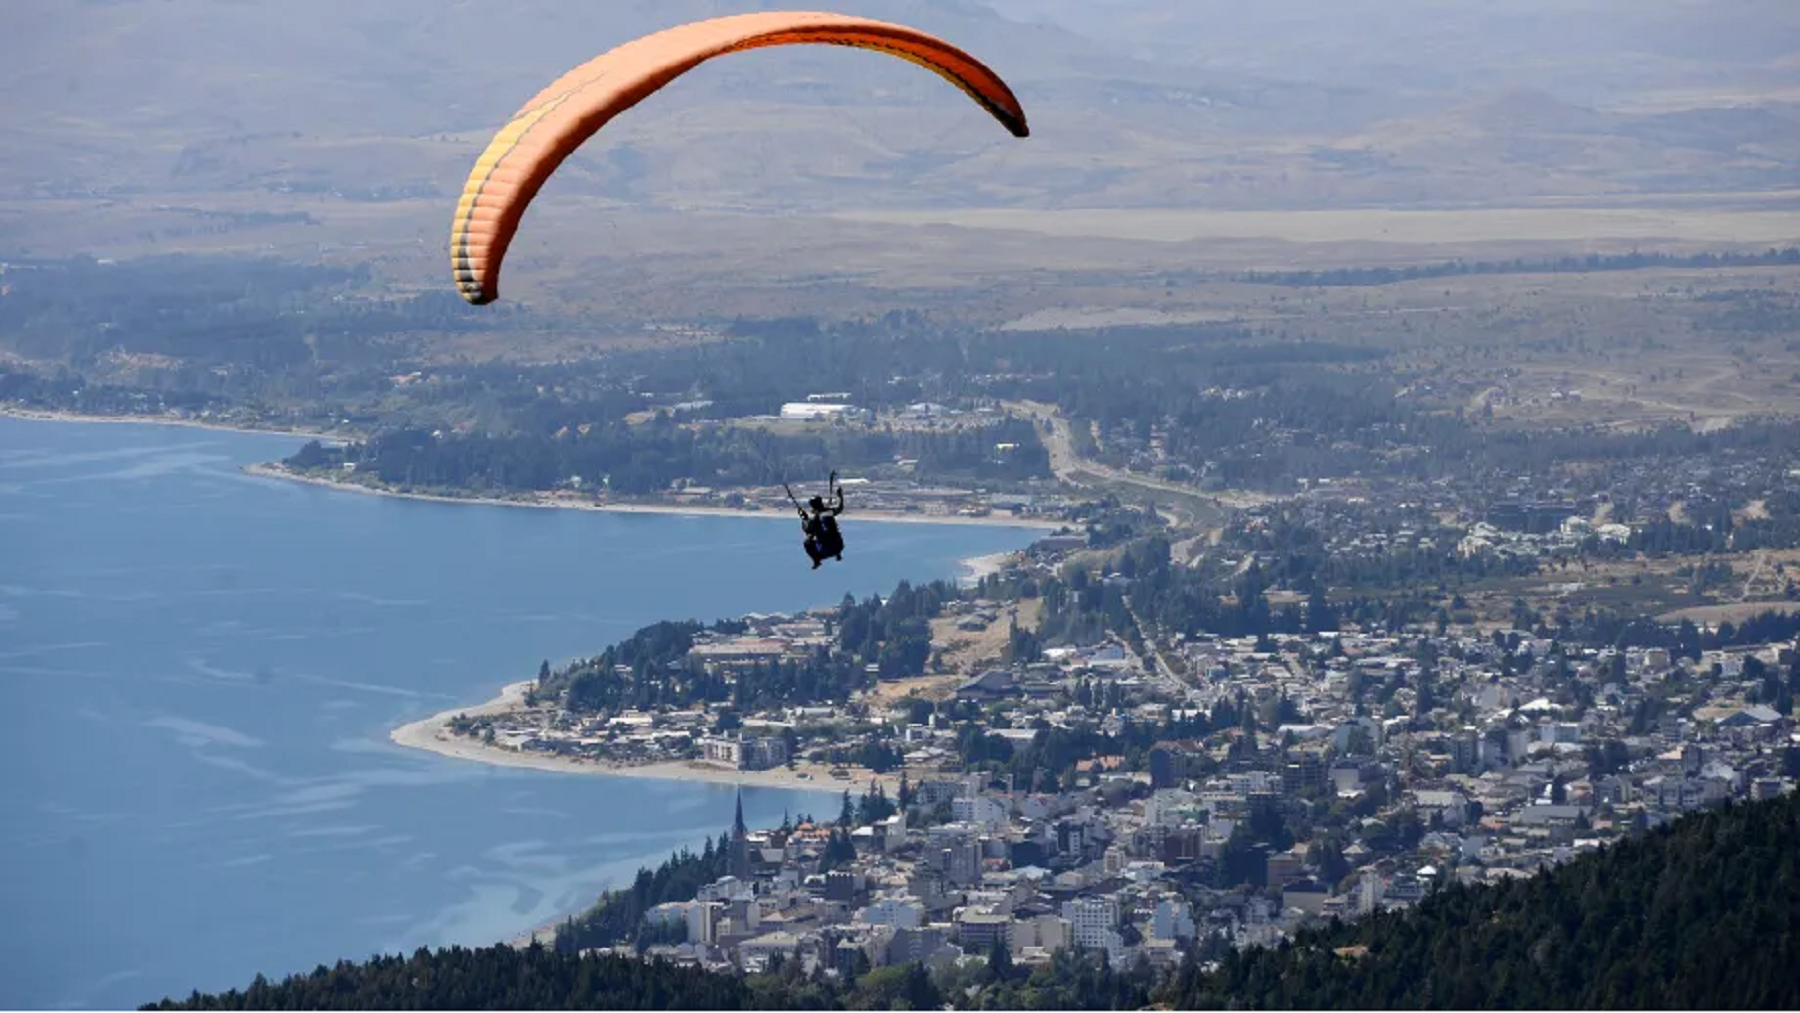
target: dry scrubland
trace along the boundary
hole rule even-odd
[[[1457,615],[1456,622],[1472,622],[1484,629],[1512,629],[1513,603],[1520,598],[1548,614],[1579,616],[1589,609],[1649,614],[1666,623],[1686,618],[1703,625],[1742,621],[1760,613],[1800,610],[1800,604],[1770,596],[1779,594],[1786,574],[1800,564],[1800,551],[1760,553],[1737,553],[1706,558],[1696,556],[1645,557],[1552,569],[1536,576],[1487,580],[1458,590],[1468,607]],[[1693,588],[1693,569],[1699,561],[1730,568],[1731,578],[1704,595]]]

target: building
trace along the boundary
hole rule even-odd
[[[985,795],[978,795],[973,797],[957,798],[951,801],[952,818],[959,822],[974,824],[992,829],[1006,826],[1010,816],[1008,807],[1000,801]]]
[[[697,644],[688,651],[689,658],[699,661],[710,670],[739,671],[749,669],[784,656],[790,649],[789,641],[777,638],[737,638],[715,642]]]
[[[717,942],[717,930],[724,905],[717,902],[697,901],[687,906],[686,917],[688,942],[698,944],[711,945]]]
[[[1283,885],[1281,895],[1283,908],[1297,909],[1309,915],[1320,915],[1330,895],[1325,886],[1310,878],[1303,878]]]
[[[957,943],[966,953],[984,954],[997,945],[1006,947],[1010,952],[1012,945],[1011,935],[1013,924],[1011,916],[989,908],[966,908],[959,911],[956,921]]]
[[[858,920],[871,925],[883,925],[898,929],[919,929],[924,922],[924,907],[917,899],[907,895],[878,899],[862,909],[858,915]]]
[[[1458,773],[1475,773],[1480,765],[1480,734],[1473,726],[1464,726],[1450,737],[1450,750],[1452,770]]]
[[[813,402],[792,402],[781,405],[780,418],[784,421],[831,421],[839,419],[849,420],[860,419],[868,416],[866,410],[842,403]]]
[[[1266,860],[1265,883],[1270,890],[1279,890],[1287,884],[1301,878],[1304,874],[1303,865],[1299,857],[1290,850],[1269,854]]]
[[[1281,773],[1283,790],[1288,796],[1321,791],[1327,783],[1327,766],[1319,753],[1309,750],[1298,752],[1297,756],[1284,764]]]
[[[1070,923],[1072,943],[1080,948],[1107,949],[1109,940],[1117,938],[1116,928],[1119,922],[1119,909],[1117,900],[1111,896],[1086,896],[1063,902],[1062,917]]]
[[[890,965],[918,962],[928,963],[949,944],[944,931],[940,926],[927,926],[915,929],[898,929],[888,947],[885,964]]]
[[[740,943],[738,947],[739,958],[744,969],[753,973],[764,971],[775,956],[791,958],[797,956],[801,941],[799,937],[785,931],[776,931]]]
[[[790,759],[790,749],[786,740],[779,737],[745,737],[739,736],[704,737],[700,744],[703,759],[709,762],[727,765],[740,770],[763,770],[784,765]]]
[[[730,876],[741,881],[749,881],[751,874],[751,864],[749,850],[747,829],[744,821],[741,788],[737,795],[735,815],[729,843],[728,871]]]
[[[1166,897],[1159,900],[1153,914],[1151,935],[1155,938],[1163,940],[1190,939],[1195,935],[1195,926],[1186,902],[1180,899]]]

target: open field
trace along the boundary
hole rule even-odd
[[[1762,553],[1727,553],[1706,557],[1706,562],[1728,566],[1731,579],[1696,589],[1691,575],[1699,556],[1646,557],[1550,570],[1536,576],[1490,580],[1459,589],[1481,629],[1510,627],[1514,600],[1521,599],[1547,614],[1562,612],[1577,617],[1589,608],[1655,616],[1662,622],[1672,622],[1687,618],[1701,624],[1738,621],[1765,611],[1796,611],[1800,603],[1779,596],[1787,578],[1771,571],[1778,564],[1790,571],[1800,564],[1800,550]]]
[[[657,214],[593,198],[557,196],[529,216],[502,283],[503,301],[543,312],[552,325],[436,336],[419,345],[425,363],[497,357],[530,362],[582,358],[605,351],[717,340],[718,328],[659,329],[658,322],[811,315],[833,321],[912,307],[971,327],[1021,331],[1137,326],[1169,328],[1169,341],[1193,324],[1237,323],[1258,340],[1318,341],[1380,350],[1383,370],[1409,379],[1410,393],[1505,423],[1643,425],[1674,419],[1712,427],[1753,413],[1800,411],[1800,268],[1785,266],[1463,274],[1375,285],[1324,287],[1231,280],[1245,271],[1550,258],[1591,252],[1756,250],[1800,240],[1800,210],[1745,211],[1755,194],[1650,209],[1582,206],[1425,211],[1168,212],[975,210],[955,215],[977,225],[894,224],[839,216],[724,213]],[[209,201],[216,211],[308,214],[310,224],[221,220],[140,200],[0,202],[0,228],[34,256],[83,252],[122,258],[180,249],[371,265],[380,290],[400,294],[449,291],[444,208],[430,200],[364,202],[272,194],[266,202],[240,195]],[[1597,231],[1574,241],[1565,237],[1573,220],[1596,223]],[[1128,238],[1154,226],[1168,229],[1169,239]],[[1675,237],[1647,243],[1627,236],[1656,230]]]
[[[1771,611],[1785,613],[1800,611],[1800,602],[1782,601],[1766,601],[1719,605],[1691,607],[1664,613],[1656,617],[1659,622],[1678,622],[1684,618],[1703,626],[1715,626],[1722,622],[1739,622],[1758,614]]]
[[[941,617],[930,622],[932,639],[945,645],[935,653],[934,663],[958,674],[942,683],[927,684],[926,680],[911,680],[907,683],[883,683],[880,691],[885,699],[899,699],[913,693],[931,699],[946,698],[957,681],[972,675],[985,666],[998,663],[1004,654],[1013,624],[1024,630],[1036,630],[1043,603],[1037,599],[1024,599],[1000,610],[997,620],[980,632],[961,631],[956,627],[960,617]]]
[[[1178,208],[1053,209],[996,208],[931,211],[850,211],[835,216],[846,220],[912,226],[941,225],[967,229],[1021,231],[1047,236],[1182,244],[1210,240],[1269,240],[1298,243],[1353,243],[1449,244],[1536,241],[1587,243],[1626,241],[1708,244],[1788,244],[1800,240],[1800,211],[1792,208],[1790,197],[1785,209],[1650,207],[1543,206],[1434,209],[1371,209],[1267,211]]]

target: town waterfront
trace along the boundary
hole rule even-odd
[[[1003,527],[854,523],[845,563],[810,572],[791,528],[766,519],[514,509],[355,495],[243,474],[242,466],[291,454],[299,438],[148,425],[101,425],[0,418],[0,672],[13,703],[0,798],[9,817],[0,833],[9,917],[0,938],[0,1004],[16,1007],[125,1007],[194,989],[218,990],[373,952],[500,941],[587,904],[602,888],[728,825],[735,789],[722,785],[557,774],[454,761],[390,743],[392,728],[462,703],[477,703],[548,661],[593,653],[650,621],[803,608],[889,590],[899,580],[954,576],[963,558],[1024,546],[1039,532]],[[833,796],[754,787],[743,793],[751,823],[778,823],[784,811],[836,811]]]

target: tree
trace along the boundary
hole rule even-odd
[[[987,955],[988,967],[994,979],[1003,982],[1014,978],[1014,967],[1009,947],[1005,939],[997,934],[989,947]]]

